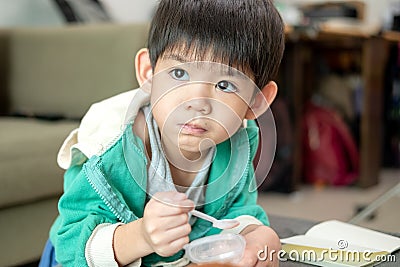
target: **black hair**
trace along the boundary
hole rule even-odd
[[[250,70],[256,84],[260,88],[276,77],[283,54],[284,46],[284,24],[279,14],[271,0],[161,0],[155,13],[150,27],[148,45],[151,64],[154,69],[158,59],[167,51],[174,52],[179,51],[180,55],[187,56],[194,56],[196,60],[202,60],[207,52],[211,52],[214,60],[218,60],[222,63],[235,67],[242,71]]]

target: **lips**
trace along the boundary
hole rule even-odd
[[[193,123],[186,123],[181,125],[181,133],[186,134],[202,134],[208,131],[205,128],[199,124]]]

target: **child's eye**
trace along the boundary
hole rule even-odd
[[[225,81],[220,81],[214,86],[218,89],[224,92],[230,93],[231,92],[235,92],[237,91],[237,87],[233,84],[231,82]]]
[[[188,81],[189,79],[189,75],[185,70],[181,69],[174,69],[169,72],[169,73],[171,76],[173,78],[177,80],[184,81]]]

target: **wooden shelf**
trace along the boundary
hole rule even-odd
[[[394,42],[400,42],[400,32],[396,31],[386,31],[382,33],[383,38],[389,41]]]
[[[288,88],[292,91],[290,97],[294,106],[295,125],[295,148],[294,155],[295,161],[293,182],[295,186],[301,183],[302,178],[301,129],[302,114],[304,110],[304,105],[310,93],[310,87],[312,88],[315,82],[307,80],[307,72],[315,63],[315,49],[333,49],[338,50],[349,49],[354,52],[359,53],[361,61],[361,73],[364,87],[363,96],[363,112],[361,116],[360,135],[360,176],[357,183],[361,187],[368,187],[378,183],[378,178],[381,165],[381,138],[383,103],[383,98],[385,67],[387,63],[389,50],[388,43],[385,36],[385,38],[362,34],[349,34],[349,32],[332,32],[326,31],[320,32],[313,38],[307,36],[300,38],[293,38],[289,37],[295,32],[291,31],[287,31],[287,48],[285,52],[284,60],[289,61],[285,70],[284,79],[290,80]]]

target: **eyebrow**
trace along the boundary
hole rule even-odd
[[[165,59],[169,59],[181,62],[181,63],[185,63],[189,62],[188,60],[181,56],[176,54],[166,54],[168,55],[163,55],[162,58]]]
[[[213,62],[211,63],[218,64],[222,64],[226,66],[228,66],[222,70],[220,70],[220,74],[224,76],[234,76],[239,78],[243,80],[248,80],[246,79],[253,80],[249,77],[243,72],[233,67],[227,65],[223,63]],[[181,63],[200,62],[207,62],[205,61],[191,61],[184,57],[180,55],[176,54],[167,54],[163,56],[163,59],[168,59],[177,61]]]

